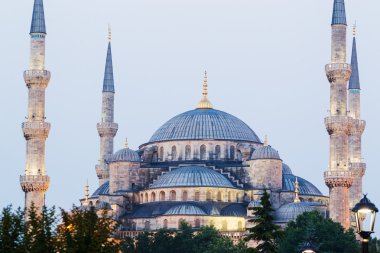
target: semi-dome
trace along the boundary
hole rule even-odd
[[[91,198],[98,197],[99,197],[99,195],[105,194],[109,194],[109,181],[108,181],[104,183],[92,194]]]
[[[150,187],[151,189],[156,188],[162,188],[185,187],[215,187],[236,188],[226,177],[219,173],[211,169],[205,167],[195,166],[187,166],[185,167],[181,167],[160,176]]]
[[[291,169],[287,164],[283,163],[282,166],[282,174],[285,175],[291,175],[293,174]]]
[[[150,139],[149,143],[162,141],[183,140],[223,140],[246,141],[250,142],[261,143],[260,139],[250,127],[238,118],[228,113],[210,108],[206,109],[197,109],[185,112],[176,116],[168,121],[157,130]]]
[[[294,220],[300,215],[306,212],[311,212],[316,210],[311,206],[309,202],[300,202],[298,203],[289,203],[282,206],[274,213],[274,221],[280,223],[286,223],[290,221]]]
[[[238,216],[243,217],[247,215],[247,210],[241,204],[235,203],[237,204],[232,204],[222,209],[220,214],[223,216]]]
[[[108,161],[111,162],[140,162],[141,160],[137,152],[133,150],[128,148],[125,148],[118,151],[111,156]]]
[[[252,153],[251,160],[264,159],[274,159],[281,160],[278,151],[271,147],[272,146],[266,145],[268,146],[263,146],[258,148]]]
[[[300,177],[298,177],[299,187],[299,195],[304,195],[323,196],[323,195],[319,190],[318,188],[308,181]],[[295,186],[296,176],[292,174],[283,174],[283,181],[282,185],[283,185],[282,191],[285,192],[294,192],[295,190]]]
[[[182,205],[178,205],[171,208],[167,211],[166,211],[164,215],[207,215],[206,212],[201,209],[201,208],[194,205],[188,204],[180,204]]]

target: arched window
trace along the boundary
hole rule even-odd
[[[152,192],[151,195],[151,200],[152,202],[156,201],[156,196],[155,192]]]
[[[228,224],[226,220],[223,220],[222,225],[222,231],[227,231],[228,229]]]
[[[162,201],[165,201],[165,193],[166,192],[162,191],[161,190],[159,198],[161,202]]]
[[[150,222],[149,221],[145,221],[144,230],[149,231],[150,229]]]
[[[234,146],[230,146],[230,159],[234,160],[235,158],[235,147]]]
[[[185,150],[185,160],[190,160],[191,158],[191,146],[190,145],[186,145]]]
[[[148,197],[148,193],[145,193],[145,202],[149,202]]]
[[[200,159],[202,160],[206,160],[206,146],[205,145],[201,145],[200,150]]]
[[[136,222],[132,222],[131,229],[133,231],[137,230],[136,229]]]
[[[181,228],[181,224],[184,222],[186,222],[185,219],[179,219],[178,224],[178,228],[180,229]]]
[[[201,227],[201,223],[200,219],[196,219],[195,222],[195,228],[200,228]]]
[[[140,198],[140,202],[143,203],[144,202],[143,199],[143,194],[141,192]]]
[[[188,201],[188,195],[187,191],[183,191],[182,196],[182,201]]]
[[[239,193],[236,193],[236,202],[240,202],[240,197]]]
[[[207,201],[211,201],[212,199],[212,195],[210,191],[208,191],[206,195],[206,199]]]
[[[217,201],[222,201],[222,193],[219,191],[217,194]]]
[[[89,203],[90,206],[93,206],[93,202],[91,200]]]
[[[228,192],[228,202],[231,202],[231,192]]]
[[[198,192],[195,192],[194,200],[196,201],[200,201],[200,192],[196,191]]]
[[[166,229],[168,228],[168,221],[166,218],[163,223],[163,228]]]
[[[176,160],[177,158],[177,151],[176,146],[172,146],[172,160]]]
[[[221,152],[221,148],[220,145],[216,145],[215,148],[215,159],[218,160],[220,159]]]
[[[158,153],[157,152],[153,152],[152,158],[152,162],[157,162],[158,160]]]
[[[163,161],[164,159],[164,147],[160,147],[159,157],[160,161]]]
[[[176,201],[176,192],[175,191],[171,191],[170,193],[170,197],[169,195],[171,201]]]

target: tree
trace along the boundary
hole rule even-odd
[[[380,240],[375,237],[376,238],[371,238],[371,239],[369,243],[369,252],[372,253],[380,253]]]
[[[94,207],[88,209],[84,209],[74,206],[71,212],[67,212],[61,208],[62,223],[58,228],[59,248],[60,248],[59,252],[70,253],[79,253],[83,252],[90,253],[109,253],[118,252],[120,249],[120,242],[113,239],[111,237],[117,229],[118,225],[116,222],[107,216],[107,211],[103,210],[99,217]]]
[[[251,252],[276,253],[278,249],[278,245],[277,241],[281,236],[281,232],[280,227],[273,223],[273,217],[271,213],[275,210],[271,206],[270,199],[270,195],[265,191],[261,199],[261,206],[257,207],[250,208],[253,212],[254,218],[248,221],[253,223],[253,227],[249,229],[250,234],[247,236],[246,240],[255,240],[258,244],[255,250],[251,250]]]
[[[24,233],[25,229],[24,218],[24,212],[22,212],[20,208],[13,212],[12,208],[13,207],[9,206],[4,208],[1,214],[0,219],[0,253],[20,253],[24,252]]]
[[[345,231],[343,227],[338,223],[334,222],[330,219],[326,219],[321,216],[319,212],[316,211],[312,212],[307,212],[297,217],[296,221],[290,221],[285,229],[283,238],[279,242],[279,253],[297,252],[298,248],[307,241],[311,239],[313,244],[318,247],[320,253],[356,253],[360,251],[359,245],[356,240],[354,232],[351,230]]]

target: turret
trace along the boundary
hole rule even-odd
[[[22,128],[26,142],[26,164],[25,175],[19,177],[22,189],[25,193],[25,207],[28,208],[33,204],[40,211],[44,205],[45,192],[48,190],[50,179],[46,174],[45,163],[45,142],[48,137],[50,129],[50,123],[45,122],[45,91],[48,85],[50,78],[50,72],[45,69],[45,41],[46,33],[43,0],[35,0],[34,4],[31,28],[30,30],[31,42],[30,59],[29,70],[24,71],[24,79],[28,89],[28,109],[27,120],[22,124]]]
[[[366,164],[362,162],[362,152],[361,143],[362,135],[365,129],[366,122],[363,120],[361,120],[360,113],[360,83],[358,63],[356,41],[356,26],[354,26],[354,34],[353,39],[351,60],[352,74],[350,78],[348,92],[349,115],[352,119],[352,124],[349,135],[349,152],[350,170],[352,173],[354,178],[352,187],[350,189],[350,208],[354,207],[355,204],[359,202],[362,196],[362,178],[365,172]]]
[[[118,124],[114,123],[114,93],[115,95],[113,72],[112,56],[111,45],[111,32],[109,29],[109,40],[107,54],[104,77],[103,84],[102,97],[101,120],[97,125],[97,129],[100,137],[100,154],[99,163],[96,167],[96,172],[99,179],[99,186],[109,180],[109,170],[107,162],[108,157],[113,154],[113,146],[114,138],[117,132],[118,128]]]
[[[349,170],[348,151],[348,134],[350,130],[351,121],[347,114],[347,83],[351,74],[351,66],[346,63],[346,34],[347,26],[344,0],[334,0],[332,23],[331,25],[332,29],[331,63],[326,65],[326,73],[330,86],[330,115],[324,119],[327,131],[330,137],[330,160],[328,169],[324,175],[326,184],[330,190],[330,218],[335,221],[341,223],[342,226],[348,229],[350,225],[349,198],[349,189],[352,184],[352,174]]]

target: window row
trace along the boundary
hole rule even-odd
[[[202,192],[196,191],[191,195],[189,195],[189,192],[185,190],[179,193],[180,197],[174,189],[170,191],[149,192],[141,193],[140,196],[140,203],[143,203],[159,201],[216,201],[235,202],[239,202],[242,200],[240,192],[235,192],[229,191],[223,196],[223,191],[217,191],[216,194],[211,191]]]
[[[220,145],[216,145],[213,151],[210,150],[209,154],[209,158],[207,155],[207,148],[204,144],[199,147],[199,150],[195,151],[194,150],[194,154],[192,153],[192,149],[190,145],[186,145],[185,148],[184,160],[193,160],[195,156],[195,152],[199,154],[199,159],[201,160],[214,159],[216,160],[221,158],[222,156],[221,146]],[[171,156],[171,160],[178,160],[178,155],[177,148],[174,144],[174,146],[172,146],[170,152],[168,152],[168,155]],[[230,146],[227,159],[228,158],[234,160],[235,158],[235,146]],[[164,147],[160,147],[159,150],[159,160],[164,162],[165,158],[165,152]]]

